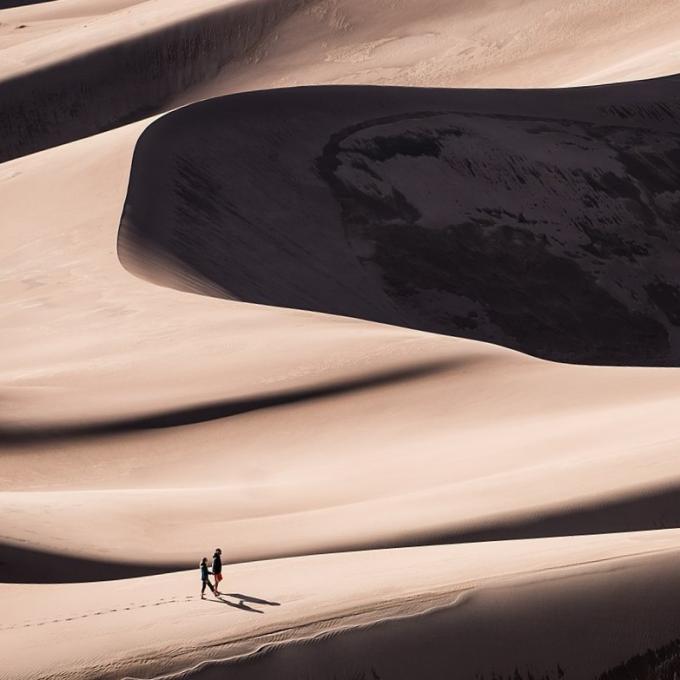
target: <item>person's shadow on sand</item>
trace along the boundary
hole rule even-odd
[[[221,595],[215,600],[206,600],[215,603],[221,603],[240,610],[255,613],[264,613],[264,610],[256,609],[246,604],[246,602],[250,603],[271,606],[280,606],[281,603],[269,601],[263,599],[237,593],[226,593]],[[226,599],[227,597],[239,600],[238,603],[233,602]]]
[[[279,602],[270,601],[263,599],[238,593],[227,593],[222,596],[230,597],[245,602],[256,604],[271,606],[280,606]]]

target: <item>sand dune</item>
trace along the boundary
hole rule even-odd
[[[494,342],[551,359],[607,364],[678,364],[677,309],[680,293],[675,276],[680,258],[675,227],[678,217],[677,78],[625,85],[562,91],[458,91],[378,88],[300,89],[217,99],[167,115],[144,132],[136,152],[120,237],[121,261],[138,272],[137,259],[148,278],[166,282],[166,270],[171,269],[180,287],[260,303],[342,314]]]
[[[19,550],[23,546],[101,562],[88,578],[125,573],[138,574],[152,567],[168,569],[191,566],[196,553],[215,535],[230,537],[230,561],[339,550],[448,541],[650,529],[677,525],[678,470],[676,453],[677,373],[644,370],[579,368],[534,361],[490,348],[484,352],[467,343],[452,347],[437,338],[391,338],[388,329],[382,337],[383,351],[391,345],[403,361],[411,354],[439,356],[443,366],[432,372],[302,402],[277,405],[214,420],[91,437],[6,444],[2,473],[16,491],[0,494],[5,541],[13,547],[4,580],[32,580],[33,555]],[[87,574],[62,561],[52,564],[51,580],[82,580]],[[146,400],[159,400],[163,394],[146,387]],[[89,464],[93,450],[106,466]],[[257,356],[241,354],[241,361],[254,362]],[[413,468],[414,451],[421,464]],[[211,521],[202,520],[209,508]]]
[[[2,50],[3,61],[9,66],[0,72],[0,107],[1,161],[67,142],[145,117],[167,105],[174,95],[218,72],[221,67],[235,58],[244,56],[271,28],[281,17],[293,11],[299,3],[294,0],[197,0],[191,2],[159,3],[148,0],[98,17],[90,23],[70,23],[35,40],[23,41]]]
[[[6,678],[47,677],[57,667],[61,678],[180,678],[339,677],[411,678],[424,672],[431,678],[473,677],[477,674],[510,673],[516,668],[538,675],[561,666],[569,677],[592,677],[649,647],[656,648],[680,633],[673,594],[677,587],[678,535],[675,531],[598,537],[568,538],[313,556],[240,565],[228,569],[224,601],[200,601],[193,572],[93,584],[62,586],[26,586],[22,592],[0,585],[0,593],[13,614],[3,620],[1,632],[7,643],[27,651],[2,668]]]
[[[528,87],[600,83],[671,74],[680,70],[680,10],[673,0],[656,1],[653,13],[645,0],[541,2],[471,2],[464,0],[367,0],[194,0],[190,3],[170,1],[97,0],[96,4],[75,0],[62,0],[9,10],[0,31],[0,161],[90,135],[190,101],[238,91],[303,84],[344,83],[433,86]]]
[[[2,678],[196,677],[438,678],[525,674],[590,678],[679,636],[675,603],[678,539],[678,369],[565,365],[533,358],[506,347],[571,361],[676,365],[675,270],[677,78],[590,89],[531,92],[364,89],[356,84],[527,88],[628,80],[677,72],[678,8],[675,2],[460,2],[397,0],[286,2],[55,0],[0,11],[2,158],[45,150],[0,164],[3,228],[0,232],[0,585]],[[397,243],[401,226],[428,238],[482,208],[489,239],[425,249],[421,270],[383,274],[393,258],[423,242]],[[220,543],[226,552],[232,605],[197,600],[197,559]],[[458,266],[476,281],[470,304],[439,291],[451,272],[435,270],[437,251],[471,253]],[[337,83],[353,87],[240,95],[189,107],[154,121],[143,116],[207,97],[246,90]],[[519,339],[496,296],[500,286],[530,327]],[[538,267],[564,304],[541,306],[546,287]],[[426,332],[422,329],[495,340],[505,347]],[[378,259],[375,228],[389,238]],[[483,247],[504,236],[502,253]],[[431,141],[452,132],[435,154]],[[137,123],[78,139],[137,118]],[[458,319],[439,318],[450,305]]]
[[[344,84],[410,85],[424,87],[560,87],[581,84],[598,84],[678,73],[680,32],[678,28],[679,8],[672,0],[655,1],[653,11],[645,0],[598,1],[593,2],[537,0],[529,3],[517,0],[475,2],[468,0],[364,0],[322,0],[284,20],[271,39],[257,47],[257,60],[198,87],[180,99],[185,102],[226,92],[325,83]]]

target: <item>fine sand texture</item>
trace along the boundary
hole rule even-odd
[[[229,568],[221,598],[200,599],[194,571],[92,584],[25,586],[22,591],[0,585],[0,593],[11,608],[0,629],[6,644],[23,651],[3,666],[4,677],[114,678],[188,678],[195,679],[340,677],[344,678],[491,677],[495,673],[511,674],[515,668],[535,676],[597,678],[601,673],[626,661],[632,650],[654,649],[680,634],[675,594],[678,586],[678,531],[598,536],[347,553],[251,563]]]
[[[680,8],[673,0],[512,1],[376,0],[58,0],[30,3],[0,2],[0,299],[0,677],[4,680],[130,678],[375,680],[408,679],[620,680],[643,662],[664,680],[680,667],[678,600],[680,544],[678,219]],[[225,597],[201,600],[198,561],[220,545],[225,559]]]
[[[6,10],[0,17],[0,161],[87,136],[181,104],[226,93],[307,84],[336,83],[472,87],[538,87],[601,83],[670,74],[680,71],[680,7],[675,0],[655,0],[652,10],[647,0],[532,0],[363,0],[54,0]]]

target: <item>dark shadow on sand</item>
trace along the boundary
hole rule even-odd
[[[505,520],[499,520],[489,525],[443,534],[424,536],[423,540],[413,545],[421,545],[484,542],[493,541],[616,533],[680,528],[680,485],[676,484],[638,494],[577,505],[552,512],[543,512]]]
[[[49,2],[53,2],[56,0],[0,0],[0,10],[33,5],[40,4],[44,4]]]
[[[450,544],[552,537],[656,530],[680,527],[680,484],[642,494],[575,506],[551,513],[545,512],[505,521],[499,520],[489,526],[427,533],[423,531],[416,537],[393,536],[371,541],[363,540],[320,543],[316,554],[439,544]],[[71,557],[0,543],[0,582],[21,583],[65,583],[122,579],[191,569],[195,562],[146,564],[108,562]],[[239,562],[300,556],[298,551],[282,551],[269,554],[257,553],[241,556]],[[278,607],[278,603],[238,593],[230,593],[223,596],[239,600],[243,606],[228,604],[243,609],[248,603]]]
[[[225,593],[221,595],[224,597],[229,597],[240,600],[246,602],[263,605],[272,606],[280,606],[280,602],[271,601],[251,596],[238,593]]]
[[[215,599],[207,598],[203,601],[215,603],[220,603],[240,610],[249,612],[254,613],[265,613],[261,610],[255,609],[249,606],[242,601],[236,603],[223,599],[225,596],[223,595]]]
[[[0,543],[0,583],[72,583],[92,581],[103,581],[146,576],[169,572],[179,571],[187,568],[187,564],[177,563],[139,564],[82,558],[51,552]]]
[[[355,379],[241,399],[232,399],[190,406],[144,415],[95,422],[36,426],[0,425],[0,446],[26,446],[125,434],[144,430],[169,428],[200,423],[239,415],[259,410],[288,405],[380,387],[414,380],[451,369],[460,363],[451,361],[432,361],[406,368],[381,372]]]

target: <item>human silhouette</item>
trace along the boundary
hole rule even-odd
[[[205,590],[207,586],[214,595],[215,593],[215,589],[210,581],[209,576],[210,572],[208,566],[208,561],[207,557],[203,557],[200,564],[201,578],[202,582],[201,593],[201,599],[205,599]]]
[[[222,552],[220,548],[216,548],[213,555],[212,568],[212,572],[214,576],[215,581],[214,590],[215,595],[220,595],[219,588],[219,583],[223,580],[222,573],[222,567],[221,554]]]

